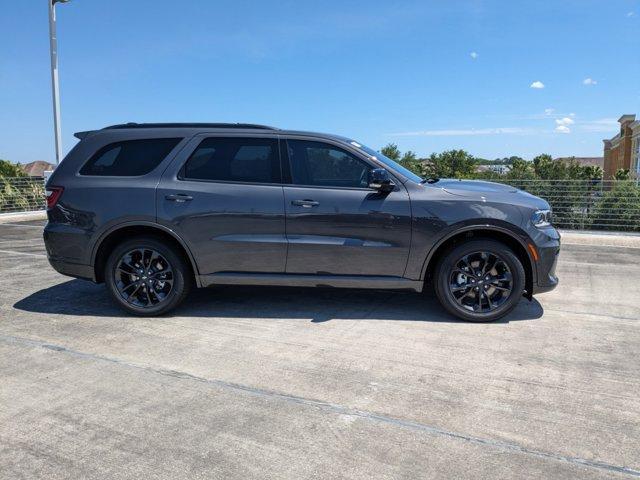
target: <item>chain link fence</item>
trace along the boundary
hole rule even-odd
[[[42,210],[46,208],[44,181],[43,177],[0,177],[0,213],[23,212]]]
[[[505,183],[547,200],[553,209],[553,224],[559,228],[581,230],[604,230],[640,232],[640,187],[637,181],[631,180],[592,181],[588,180],[497,180],[501,183]]]
[[[640,187],[636,181],[596,181],[574,180],[497,180],[548,200],[553,210],[554,223],[557,227],[566,229],[628,231],[640,232]],[[45,204],[44,177],[24,177],[6,178],[0,177],[0,213],[42,210]]]

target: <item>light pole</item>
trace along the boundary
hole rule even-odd
[[[53,99],[54,129],[56,153],[56,164],[59,164],[62,158],[61,129],[60,118],[59,84],[58,75],[57,46],[56,21],[55,10],[55,3],[67,3],[70,0],[47,0],[49,11],[50,54],[51,58],[52,95]]]

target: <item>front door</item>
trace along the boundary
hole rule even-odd
[[[367,187],[369,170],[376,167],[344,149],[331,143],[289,138],[283,161],[289,162],[292,182],[284,187],[286,215],[286,234],[289,245],[285,272],[295,274],[378,275],[402,277],[405,271],[411,240],[411,214],[408,193],[399,181],[393,192],[380,193]]]
[[[236,136],[198,136],[176,160],[165,173],[157,190],[157,203],[158,221],[170,227],[183,238],[192,252],[201,275],[222,272],[241,272],[284,273],[286,257],[285,217],[277,139],[271,136]]]

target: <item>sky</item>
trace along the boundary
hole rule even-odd
[[[602,156],[602,139],[616,135],[621,114],[640,113],[640,0],[536,0],[306,1],[128,0],[74,0],[57,6],[63,142],[65,154],[77,143],[72,133],[124,122],[245,122],[341,134],[378,149],[390,142],[423,155],[459,147],[478,157],[493,158],[516,155],[529,159],[542,152],[557,156]],[[45,0],[0,0],[0,157],[16,162],[54,161],[47,9]]]

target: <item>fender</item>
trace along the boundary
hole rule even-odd
[[[527,245],[527,241],[533,242],[527,233],[519,227],[509,224],[509,227],[488,223],[475,223],[473,224],[466,224],[461,227],[457,224],[451,226],[446,234],[441,237],[430,249],[423,263],[420,276],[420,280],[424,281],[425,279],[427,268],[435,252],[446,242],[453,237],[465,232],[471,232],[477,230],[489,230],[499,232],[507,235],[519,243],[527,254],[532,274],[532,278],[534,285],[537,281],[537,272],[534,261]]]
[[[195,280],[198,287],[201,286],[199,271],[193,255],[187,243],[173,230],[163,225],[149,221],[128,221],[114,225],[102,233],[92,247],[91,258],[91,265],[95,273],[95,263],[98,251],[103,242],[108,236],[117,231],[127,227],[148,227],[159,230],[170,235],[172,237],[183,247],[188,257],[195,275]]]

